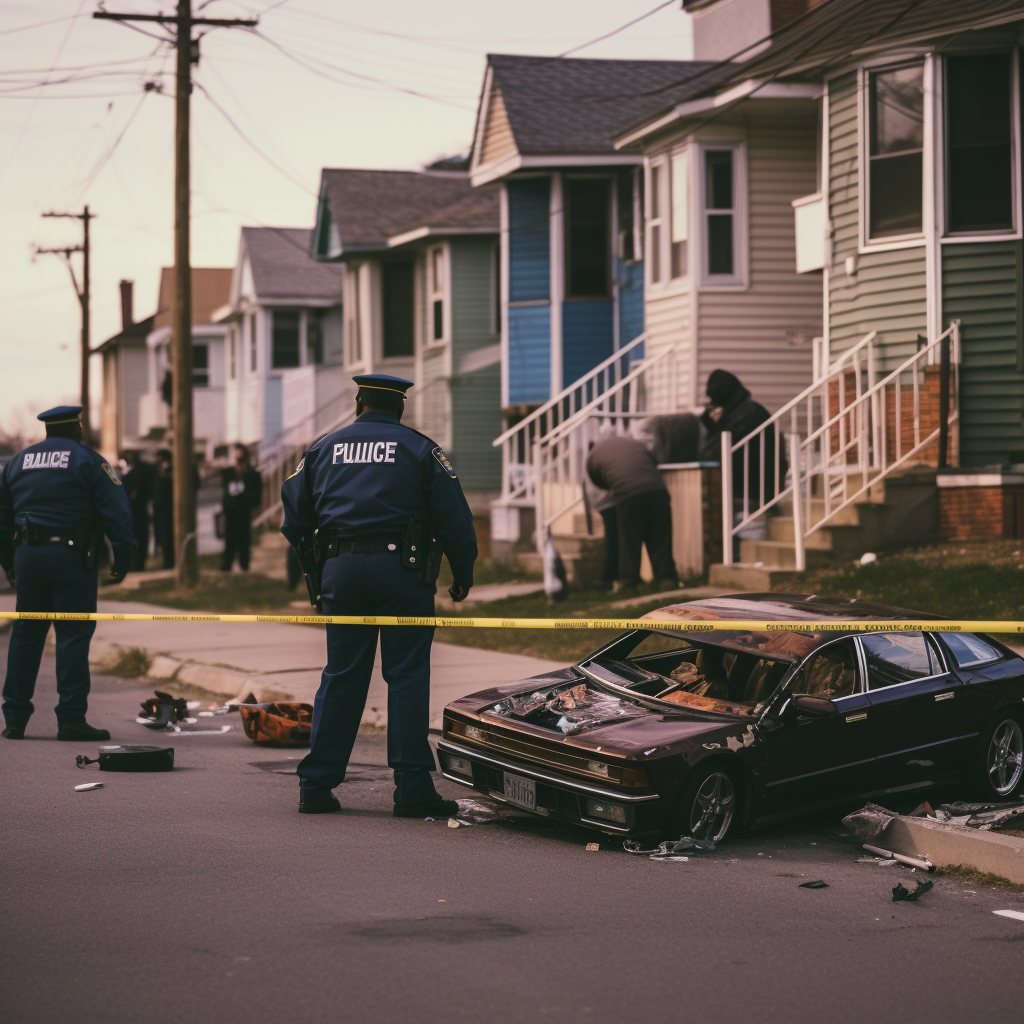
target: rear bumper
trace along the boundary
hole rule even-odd
[[[533,780],[536,784],[537,814],[613,834],[625,835],[654,831],[662,828],[664,811],[663,800],[658,793],[633,794],[603,787],[524,762],[458,744],[442,738],[437,746],[442,773],[445,778],[523,810],[530,811],[508,801],[504,792],[504,770]],[[621,809],[625,821],[602,820],[593,816],[590,805],[595,801]],[[472,777],[449,768],[453,757],[471,766]]]

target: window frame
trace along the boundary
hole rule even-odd
[[[430,348],[444,345],[451,339],[451,318],[450,287],[451,265],[448,243],[437,243],[429,246],[426,250],[426,288],[425,347]],[[441,302],[441,324],[442,332],[440,337],[434,337],[435,320],[434,307],[435,302]],[[440,263],[440,287],[435,274],[438,259]]]
[[[950,674],[950,668],[941,645],[935,642],[934,635],[926,631],[920,631],[926,645],[935,659],[940,671],[924,676],[914,678],[874,689],[870,688],[867,655],[862,643],[863,636],[887,635],[885,631],[873,631],[869,633],[856,635],[855,639],[862,671],[864,692],[868,694],[875,692],[890,692],[904,686],[916,685],[928,680],[941,678]]]
[[[944,634],[937,635],[939,642],[935,644],[941,651],[948,665],[955,666],[956,670],[971,670],[995,664],[1004,660],[1007,656],[995,647],[993,643],[979,634],[967,634],[979,640],[995,652],[995,656],[991,658],[981,659],[963,664],[961,664],[955,652],[949,644]]]
[[[655,290],[665,290],[671,285],[670,268],[670,250],[668,243],[670,228],[668,177],[670,173],[670,154],[666,152],[645,161],[644,215],[644,269],[645,287]],[[660,273],[656,280],[653,275],[656,262]],[[658,215],[653,214],[657,195]],[[657,230],[657,245],[654,239]],[[655,177],[657,177],[657,190],[655,186]]]
[[[613,227],[615,219],[614,205],[616,201],[615,182],[614,175],[585,173],[562,173],[563,214],[562,219],[563,242],[562,247],[564,294],[564,302],[599,302],[612,300],[614,289],[612,262],[616,253],[617,241]],[[605,229],[604,291],[600,294],[578,295],[571,291],[573,250],[572,241],[572,204],[568,197],[572,184],[580,181],[597,182],[604,186]]]
[[[303,360],[305,341],[304,311],[293,307],[273,307],[268,311],[270,316],[270,371],[283,371],[297,369],[305,365]],[[294,366],[277,365],[276,358],[275,334],[277,330],[276,319],[279,314],[294,314],[296,321],[296,362]]]
[[[794,685],[797,678],[809,663],[820,654],[831,646],[842,643],[851,643],[857,667],[857,687],[852,693],[837,698],[833,698],[833,702],[840,706],[839,702],[868,694],[866,666],[857,636],[851,635],[846,635],[829,641],[817,647],[798,663],[784,683],[783,694],[786,703],[794,697],[801,695],[794,690]]]
[[[948,226],[949,195],[947,190],[949,181],[947,140],[948,132],[948,82],[946,56],[980,55],[986,52],[1006,54],[1006,46],[989,50],[965,50],[961,53],[944,54],[934,74],[936,101],[934,159],[935,190],[939,200],[936,204],[937,233],[942,244],[954,244],[993,240],[1018,240],[1024,237],[1024,200],[1021,180],[1022,162],[1020,47],[1010,47],[1011,65],[1011,205],[1014,227],[983,230],[952,231]]]
[[[697,278],[702,291],[741,291],[749,288],[749,246],[748,213],[747,150],[745,141],[732,138],[715,139],[705,138],[698,141],[695,147],[695,160],[691,161],[691,180],[695,194],[697,215]],[[710,209],[707,205],[706,152],[727,150],[733,151],[733,205],[730,211]],[[708,269],[708,220],[710,216],[727,212],[732,214],[733,274],[711,274]],[[694,236],[691,223],[690,236]]]

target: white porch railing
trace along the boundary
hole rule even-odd
[[[734,443],[728,432],[722,434],[723,562],[733,563],[733,539],[750,533],[752,525],[781,503],[791,503],[794,521],[795,568],[806,568],[806,540],[893,471],[905,465],[938,440],[938,463],[945,463],[949,426],[957,421],[959,388],[959,321],[954,321],[948,329],[880,380],[876,380],[873,331],[830,366],[827,373],[750,434]],[[922,398],[932,390],[934,384],[934,408],[922,408]],[[788,474],[783,471],[783,452],[789,460]],[[926,375],[930,367],[934,375],[931,383]],[[783,443],[782,428],[787,430],[788,440]]]
[[[631,371],[631,356],[645,340],[645,335],[641,334],[495,439],[492,446],[502,448],[502,492],[500,503],[507,506],[535,507],[537,499],[537,479],[534,453],[538,443],[572,418],[621,386]]]

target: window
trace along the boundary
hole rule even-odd
[[[706,259],[708,276],[733,276],[735,272],[734,232],[735,226],[735,204],[734,153],[733,149],[719,150],[708,150],[704,152],[705,175]]]
[[[209,383],[209,346],[205,344],[193,344],[193,387],[207,387]]]
[[[806,695],[832,700],[853,695],[858,689],[857,683],[856,654],[851,640],[844,640],[830,644],[811,655],[799,671],[793,682],[791,689],[793,694]]]
[[[566,240],[566,294],[568,298],[604,298],[610,296],[610,209],[609,180],[605,178],[566,178],[564,185]]]
[[[272,314],[272,368],[277,369],[298,367],[300,363],[300,315],[298,311],[288,310],[274,310]]]
[[[952,232],[1007,230],[1013,229],[1012,78],[1011,58],[1009,53],[946,57],[946,157],[947,229]]]
[[[257,322],[255,314],[251,314],[248,318],[248,329],[250,356],[250,368],[251,372],[256,372],[258,364],[257,329]]]
[[[871,74],[869,82],[869,236],[873,239],[917,233],[922,231],[922,196],[924,129],[923,65],[916,64]]]
[[[324,360],[324,337],[323,322],[325,315],[325,311],[320,309],[315,309],[307,311],[306,360],[306,365],[321,365]]]
[[[445,283],[444,264],[444,248],[438,247],[430,250],[429,257],[429,274],[431,329],[431,340],[436,341],[444,340],[444,287]]]
[[[1001,655],[999,651],[979,638],[970,634],[944,633],[941,637],[950,651],[959,667],[964,668],[1000,659]]]
[[[664,164],[653,164],[650,169],[649,245],[648,249],[650,272],[650,282],[657,283],[661,282],[662,242],[663,225],[662,214],[662,176],[664,172]]]
[[[860,638],[867,665],[869,690],[874,690],[936,675],[941,671],[937,657],[921,632],[867,635]]]
[[[386,263],[382,266],[383,289],[383,354],[384,358],[412,356],[414,352],[414,266],[412,262]]]
[[[672,279],[683,277],[687,274],[688,212],[689,191],[688,184],[688,154],[685,150],[673,155],[671,159],[671,233],[670,270]]]

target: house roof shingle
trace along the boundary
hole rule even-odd
[[[260,298],[269,297],[320,299],[341,299],[343,268],[317,261],[310,255],[311,229],[301,228],[242,227],[243,244],[249,260],[255,292]]]
[[[427,217],[421,217],[398,230],[391,237],[421,228],[427,228],[436,234],[447,232],[484,233],[492,232],[496,234],[500,231],[500,192],[496,185],[486,185],[475,189],[468,195],[449,205],[432,212]]]
[[[343,250],[387,249],[388,238],[428,224],[440,212],[460,205],[471,198],[473,192],[468,176],[404,171],[340,169],[327,169],[322,171],[322,191],[325,195],[332,223],[337,230]]]
[[[667,104],[675,104],[705,90],[727,75],[731,67],[705,61],[605,60],[570,58],[549,58],[492,54],[487,57],[493,81],[499,85],[518,152],[522,155],[611,155],[617,153],[611,141],[618,131]]]
[[[233,268],[194,268],[191,272],[193,325],[208,325],[213,323],[212,313],[230,300],[230,288]],[[174,294],[174,267],[164,267],[161,271],[158,308],[153,324],[153,330],[171,326],[171,310]]]

